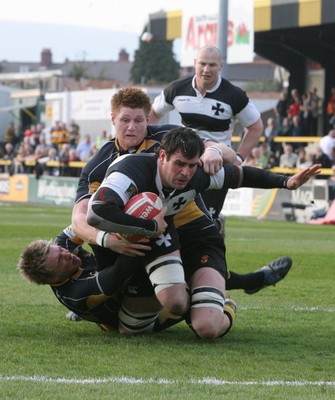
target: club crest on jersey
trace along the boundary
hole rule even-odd
[[[207,263],[209,258],[208,255],[203,255],[201,258],[201,262],[202,264],[206,264]]]
[[[187,191],[167,199],[163,200],[164,205],[168,208],[166,215],[167,216],[174,215],[177,213],[186,206],[189,202],[193,200],[195,195],[195,190],[191,189]]]
[[[172,208],[177,211],[178,210],[185,206],[185,205],[187,202],[187,200],[181,196],[182,197],[178,197],[178,201],[174,202],[173,201]]]
[[[156,245],[162,247],[162,246],[166,247],[170,247],[171,245],[171,239],[172,239],[170,234],[165,235],[163,234],[161,235],[160,235],[156,241],[155,240]]]
[[[89,194],[92,194],[96,192],[100,185],[100,182],[94,181],[96,182],[92,182],[89,187]]]
[[[220,112],[223,113],[224,113],[225,110],[224,109],[221,105],[220,103],[216,103],[216,106],[212,106],[212,110],[215,111],[214,115],[219,116]]]

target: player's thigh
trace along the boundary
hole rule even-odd
[[[123,292],[122,301],[122,307],[134,313],[158,312],[161,308],[159,301],[158,301],[151,283],[147,274],[143,267],[137,271],[129,281]]]
[[[222,235],[220,235],[213,224],[207,225],[206,219],[199,219],[199,220],[180,229],[180,236],[182,245],[181,252],[186,280],[188,283],[193,276],[202,276],[202,272],[195,275],[196,272],[205,268],[210,268],[217,271],[224,279],[227,275],[227,266],[225,254],[225,246]],[[193,232],[188,231],[190,227],[193,227]]]
[[[122,307],[126,308],[128,310],[133,313],[159,312],[160,311],[162,307],[158,300],[157,301],[157,297],[153,294],[152,296],[148,297],[144,297],[124,296],[122,302]]]
[[[191,292],[194,288],[205,286],[203,287],[208,287],[217,289],[224,293],[226,287],[224,278],[220,272],[212,268],[208,267],[204,267],[197,270],[193,275],[189,281],[189,285],[191,289]]]

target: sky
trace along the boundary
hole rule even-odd
[[[72,25],[87,27],[91,27],[130,32],[128,33],[140,34],[145,24],[148,20],[148,15],[161,10],[168,11],[182,9],[183,4],[186,4],[186,0],[123,0],[119,1],[111,0],[58,0],[54,2],[50,2],[43,0],[8,0],[1,6],[0,21],[14,21],[37,22]]]
[[[125,48],[130,55],[130,60],[134,60],[134,53],[138,47],[139,39],[144,27],[149,19],[149,14],[163,10],[168,11],[181,10],[188,0],[123,0],[119,1],[111,0],[58,0],[54,2],[50,2],[43,0],[7,0],[1,8],[0,17],[0,60],[14,61],[39,62],[41,52],[43,48],[51,48],[54,62],[62,63],[66,58],[73,60],[85,59],[89,61],[96,60],[117,60],[120,49]],[[174,52],[177,60],[180,60],[180,40],[175,40],[174,45]],[[69,31],[60,29],[58,25],[64,25],[75,28]]]

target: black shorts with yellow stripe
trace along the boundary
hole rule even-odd
[[[205,216],[203,216],[189,224],[181,226],[178,229],[179,236],[181,244],[181,255],[184,267],[186,281],[188,281],[197,270],[204,267],[209,267],[216,270],[227,280],[227,266],[225,254],[226,250],[222,235],[220,235],[213,222]]]

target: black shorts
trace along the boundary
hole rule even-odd
[[[155,294],[154,290],[144,267],[149,263],[159,257],[169,254],[174,251],[180,249],[180,244],[179,237],[172,223],[165,233],[157,239],[153,239],[149,242],[152,249],[148,254],[148,256],[142,257],[138,257],[138,260],[141,266],[128,283],[126,288],[124,294],[131,297],[149,297]]]
[[[124,295],[130,297],[134,297],[138,298],[145,297],[150,297],[155,295],[154,289],[149,279],[149,277],[144,268],[141,268],[130,280],[124,290]]]
[[[209,221],[207,217],[201,217],[191,223],[178,228],[181,245],[181,254],[185,272],[186,282],[199,269],[205,267],[209,267],[216,270],[227,280],[227,267],[225,254],[226,250],[223,238],[216,228],[212,221]]]

